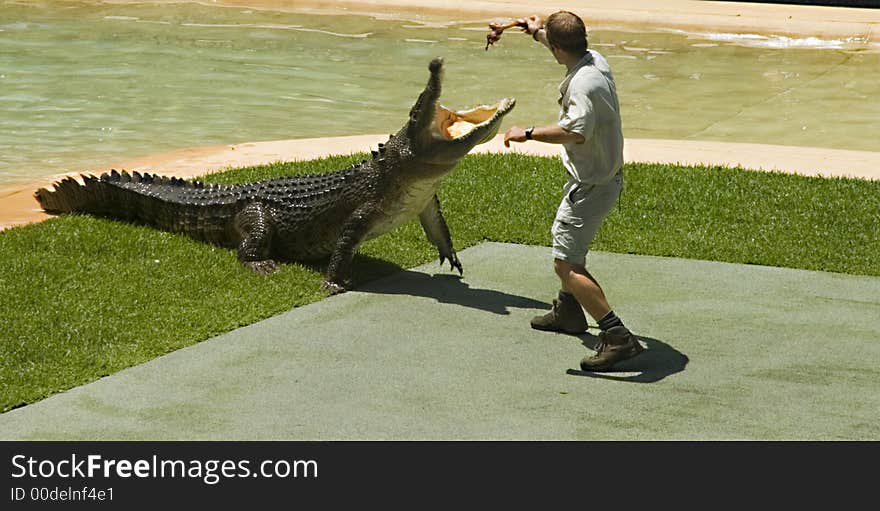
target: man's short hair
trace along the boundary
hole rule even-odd
[[[560,11],[552,14],[547,18],[545,25],[548,41],[550,45],[555,46],[569,53],[577,55],[581,55],[587,51],[587,38],[585,25],[582,19],[573,13],[568,11]]]

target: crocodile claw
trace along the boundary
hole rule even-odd
[[[343,293],[347,291],[347,286],[342,284],[326,280],[324,280],[321,285],[321,289],[328,292],[332,295],[335,295]]]
[[[245,261],[243,264],[248,268],[258,274],[264,275],[274,273],[280,270],[278,263],[276,261],[269,259],[256,261]]]
[[[441,255],[440,260],[441,267],[448,257],[450,264],[450,269],[457,269],[460,275],[463,275],[463,267],[454,251],[451,256],[447,256]]]

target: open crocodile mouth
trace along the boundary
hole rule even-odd
[[[449,140],[462,140],[479,128],[493,124],[511,110],[515,103],[513,98],[505,98],[492,105],[479,105],[471,109],[455,111],[441,105],[437,105],[435,114],[434,131],[439,137]],[[500,124],[496,124],[495,129],[489,131],[479,143],[483,143],[494,137]]]

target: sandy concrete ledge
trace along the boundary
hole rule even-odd
[[[855,177],[875,180],[880,179],[880,152],[873,152],[756,144],[645,139],[626,139],[624,154],[626,161],[676,163],[685,165],[702,164],[749,168],[758,170],[779,171],[812,176],[837,177]],[[334,154],[347,154],[368,151],[387,139],[386,133],[325,138],[284,140],[189,148],[127,161],[86,171],[90,173],[101,173],[114,169],[171,175],[187,178],[231,168],[251,166],[281,161],[306,160]],[[41,211],[33,196],[34,191],[68,175],[75,176],[79,173],[52,176],[36,182],[0,189],[0,229],[41,221],[50,217]],[[546,156],[558,156],[559,146],[533,141],[504,148],[502,134],[491,141],[475,148],[473,152],[516,152]]]

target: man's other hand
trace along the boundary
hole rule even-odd
[[[507,130],[504,137],[504,143],[505,147],[510,147],[510,142],[523,142],[527,141],[524,129],[514,126]]]

